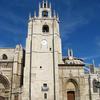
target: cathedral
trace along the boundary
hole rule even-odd
[[[43,0],[39,5],[39,9],[38,16],[34,12],[34,16],[29,15],[28,28],[28,32],[26,40],[26,47],[24,50],[21,45],[18,45],[14,48],[0,48],[0,100],[100,100],[100,80],[99,76],[100,72],[98,68],[96,71],[93,65],[89,66],[89,70],[90,69],[88,73],[85,72],[84,68],[86,65],[83,59],[78,58],[74,56],[73,51],[72,49],[68,49],[68,53],[66,57],[62,57],[62,48],[60,32],[59,21],[59,17],[56,13],[56,12],[52,10],[51,3],[47,3],[49,2]]]

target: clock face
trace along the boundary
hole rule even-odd
[[[47,45],[47,41],[46,40],[42,40],[41,43],[43,45]]]

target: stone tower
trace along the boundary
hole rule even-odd
[[[52,13],[51,4],[50,4],[46,1],[42,1],[41,5],[40,3],[39,6],[39,12],[38,17],[35,11],[34,16],[34,17],[29,16],[28,29],[28,33],[26,41],[26,57],[24,73],[24,79],[23,100],[45,100],[43,99],[52,100],[59,100],[59,83],[58,66],[58,62],[59,64],[62,60],[61,43],[61,41],[59,29],[59,19],[54,10],[54,13]]]

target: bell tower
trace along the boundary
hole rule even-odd
[[[40,18],[45,17],[51,18],[52,17],[51,4],[48,4],[48,1],[42,1],[42,4],[39,4],[39,16]]]
[[[49,4],[47,0],[45,1],[43,0],[42,3],[39,4],[39,11],[38,16],[36,12],[34,12],[34,16],[33,17],[29,16],[28,29],[28,33],[26,41],[26,52],[25,56],[26,58],[24,72],[24,79],[23,96],[23,100],[59,100],[59,82],[58,65],[61,61],[62,63],[61,41],[59,29],[59,18],[57,14],[56,16],[55,10],[52,14],[51,4]]]

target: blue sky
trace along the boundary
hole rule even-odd
[[[74,55],[81,58],[84,58],[86,62],[91,63],[94,58],[96,65],[100,64],[100,0],[49,0],[52,4],[53,9],[55,9],[57,13],[58,12],[60,19],[60,30],[62,41],[63,52],[63,56],[66,56],[67,54],[67,50],[68,48],[72,48],[74,52]],[[0,47],[15,47],[16,44],[21,43],[25,48],[25,41],[27,32],[27,28],[28,18],[30,12],[33,14],[36,9],[37,12],[38,7],[38,3],[43,0],[0,0]]]

